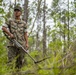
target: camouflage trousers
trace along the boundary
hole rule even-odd
[[[21,50],[14,46],[8,46],[8,64],[12,64],[10,65],[13,66],[16,68],[21,68],[24,64],[24,59],[25,53]]]

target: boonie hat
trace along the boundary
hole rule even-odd
[[[16,6],[15,8],[14,6],[14,11],[17,10],[21,11],[22,13],[22,8],[20,6]]]

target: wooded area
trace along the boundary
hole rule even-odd
[[[38,60],[42,60],[42,61],[36,64],[32,61],[28,55],[26,54],[25,58],[26,60],[26,65],[22,68],[21,69],[21,75],[76,75],[76,0],[51,0],[53,1],[49,0],[49,2],[46,1],[48,0],[0,0],[0,75],[12,75],[11,72],[12,71],[10,67],[7,64],[8,59],[7,58],[7,47],[6,49],[7,41],[8,41],[4,35],[1,28],[2,28],[2,25],[4,25],[5,21],[9,20],[7,19],[13,17],[13,10],[14,6],[19,5],[23,8],[22,19],[27,23],[28,27],[28,33],[29,49],[29,53],[32,57],[38,61]],[[13,68],[13,72],[15,72],[15,68]]]

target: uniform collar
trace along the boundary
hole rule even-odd
[[[19,20],[15,19],[14,18],[14,22],[18,23],[22,23],[22,19]]]

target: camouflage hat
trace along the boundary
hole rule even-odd
[[[14,6],[14,11],[17,10],[21,11],[22,13],[22,8],[20,6],[16,6],[15,8]]]

